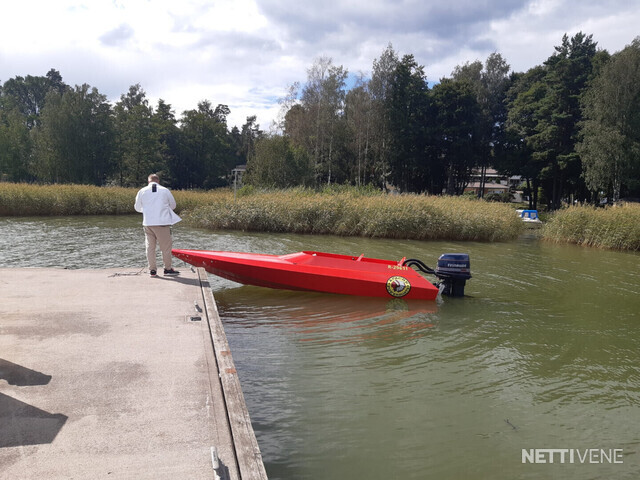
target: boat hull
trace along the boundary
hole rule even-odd
[[[438,288],[411,268],[402,265],[402,260],[398,262],[371,258],[349,256],[318,252],[301,252],[285,255],[274,255],[231,252],[175,249],[171,251],[174,256],[192,265],[203,268],[210,273],[242,284],[281,289],[311,291],[359,296],[434,300],[438,293]]]

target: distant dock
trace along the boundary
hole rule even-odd
[[[150,278],[147,272],[124,269],[87,270],[0,268],[0,479],[19,479],[198,479],[259,480],[267,477],[224,331],[204,269],[182,269],[180,276]]]

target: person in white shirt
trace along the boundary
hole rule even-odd
[[[159,184],[159,177],[156,173],[148,176],[148,186],[139,190],[136,196],[134,209],[143,214],[143,227],[145,234],[146,255],[151,276],[156,276],[157,272],[156,255],[156,245],[159,244],[164,265],[164,275],[176,275],[180,273],[172,268],[172,258],[171,251],[172,247],[171,226],[182,220],[174,211],[176,207],[176,202],[170,190]]]

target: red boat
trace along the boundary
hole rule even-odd
[[[416,261],[403,259],[396,261],[378,259],[343,255],[310,251],[306,251],[284,255],[276,255],[196,250],[172,249],[173,256],[197,267],[202,267],[208,272],[239,283],[258,286],[294,290],[302,290],[362,296],[434,300],[440,289],[409,266]],[[422,264],[428,269],[427,273],[437,273]]]

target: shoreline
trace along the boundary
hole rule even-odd
[[[330,234],[348,237],[432,240],[499,242],[513,240],[525,230],[512,205],[459,197],[406,194],[392,195],[349,187],[336,187],[334,191],[318,192],[300,188],[284,190],[234,192],[228,188],[204,192],[173,190],[178,206],[176,210],[187,225],[214,231],[241,231],[323,235]],[[137,214],[133,208],[136,188],[102,187],[78,185],[37,185],[0,183],[0,217],[44,216],[119,215]],[[640,205],[627,204],[623,206],[600,208],[585,206],[571,207],[553,212],[541,230],[541,240],[623,251],[640,251]]]

